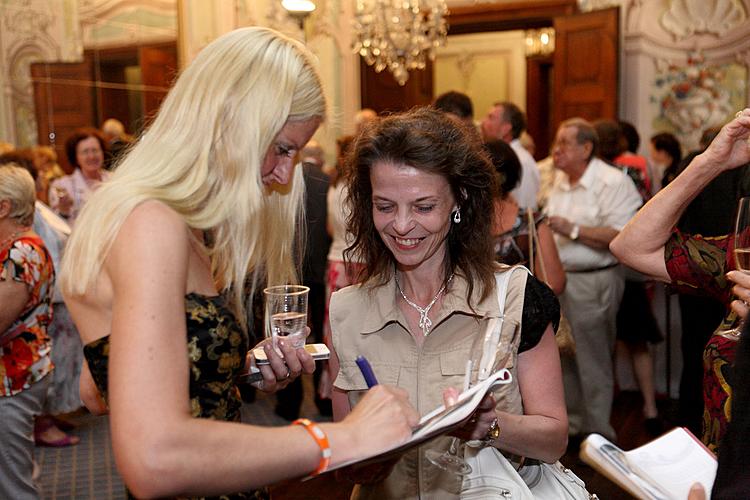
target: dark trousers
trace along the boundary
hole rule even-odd
[[[323,325],[325,310],[325,285],[316,283],[305,283],[310,289],[308,297],[308,326],[312,329],[307,343],[323,343]],[[303,397],[303,387],[301,378],[297,378],[284,389],[277,393],[276,413],[288,420],[298,419]],[[314,373],[315,401],[319,409],[322,404],[317,395],[317,389],[319,380],[323,367],[320,362],[316,362],[316,368]]]
[[[703,396],[703,354],[705,346],[714,331],[726,313],[725,305],[713,298],[680,294],[679,299],[681,313],[682,329],[681,345],[683,362],[679,393],[679,424],[686,427],[697,436],[702,435],[703,411],[704,407]]]

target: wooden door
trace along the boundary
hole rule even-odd
[[[554,64],[553,103],[553,135],[560,121],[577,116],[592,120],[600,118],[617,119],[618,87],[618,71],[619,7],[582,14],[554,18],[554,26],[556,34]]]
[[[361,93],[361,108],[370,108],[379,113],[386,111],[394,112],[407,110],[418,105],[430,105],[433,97],[433,66],[429,61],[425,70],[409,71],[409,78],[403,87],[399,85],[390,72],[386,69],[377,74],[372,66],[368,66],[360,57]]]
[[[175,44],[171,43],[157,46],[144,46],[139,48],[139,59],[143,84],[145,88],[143,96],[144,116],[147,124],[155,114],[177,75],[177,50]]]
[[[552,87],[553,77],[553,55],[547,55],[539,56],[527,57],[526,62],[527,75],[526,80],[526,103],[527,131],[535,142],[535,151],[534,156],[536,160],[540,160],[548,155],[550,141],[555,131],[551,126]]]
[[[93,63],[87,56],[82,63],[35,63],[30,66],[33,85],[38,136],[39,145],[53,145],[58,155],[58,162],[69,174],[74,169],[68,162],[65,154],[64,143],[74,130],[82,126],[96,126],[95,115],[93,77]]]

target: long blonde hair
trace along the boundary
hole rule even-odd
[[[213,243],[209,249],[215,282],[225,292],[231,289],[235,310],[244,325],[245,312],[243,301],[246,279],[251,275],[252,291],[265,277],[269,283],[293,282],[295,275],[293,236],[296,232],[304,193],[301,169],[296,169],[290,188],[279,191],[265,188],[261,180],[261,164],[274,139],[286,122],[325,117],[326,105],[319,76],[312,65],[313,57],[302,44],[271,29],[250,26],[224,35],[205,47],[179,78],[163,103],[152,125],[118,167],[111,180],[103,185],[88,201],[77,221],[75,229],[67,245],[61,273],[61,287],[66,295],[83,295],[94,285],[110,247],[122,224],[134,207],[146,200],[159,200],[179,213],[189,227],[211,232]]]

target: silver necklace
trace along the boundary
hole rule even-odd
[[[428,335],[432,326],[432,322],[428,316],[429,312],[452,279],[454,275],[453,272],[448,279],[438,291],[428,305],[423,308],[410,300],[401,289],[397,273],[395,276],[395,280],[398,291],[407,304],[418,311],[420,315],[418,326],[421,328],[424,336]]]

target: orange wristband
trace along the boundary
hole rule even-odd
[[[306,418],[300,418],[291,423],[294,425],[302,425],[308,433],[312,436],[321,451],[321,459],[318,466],[311,476],[317,475],[327,470],[330,463],[332,454],[327,436],[320,426]]]

